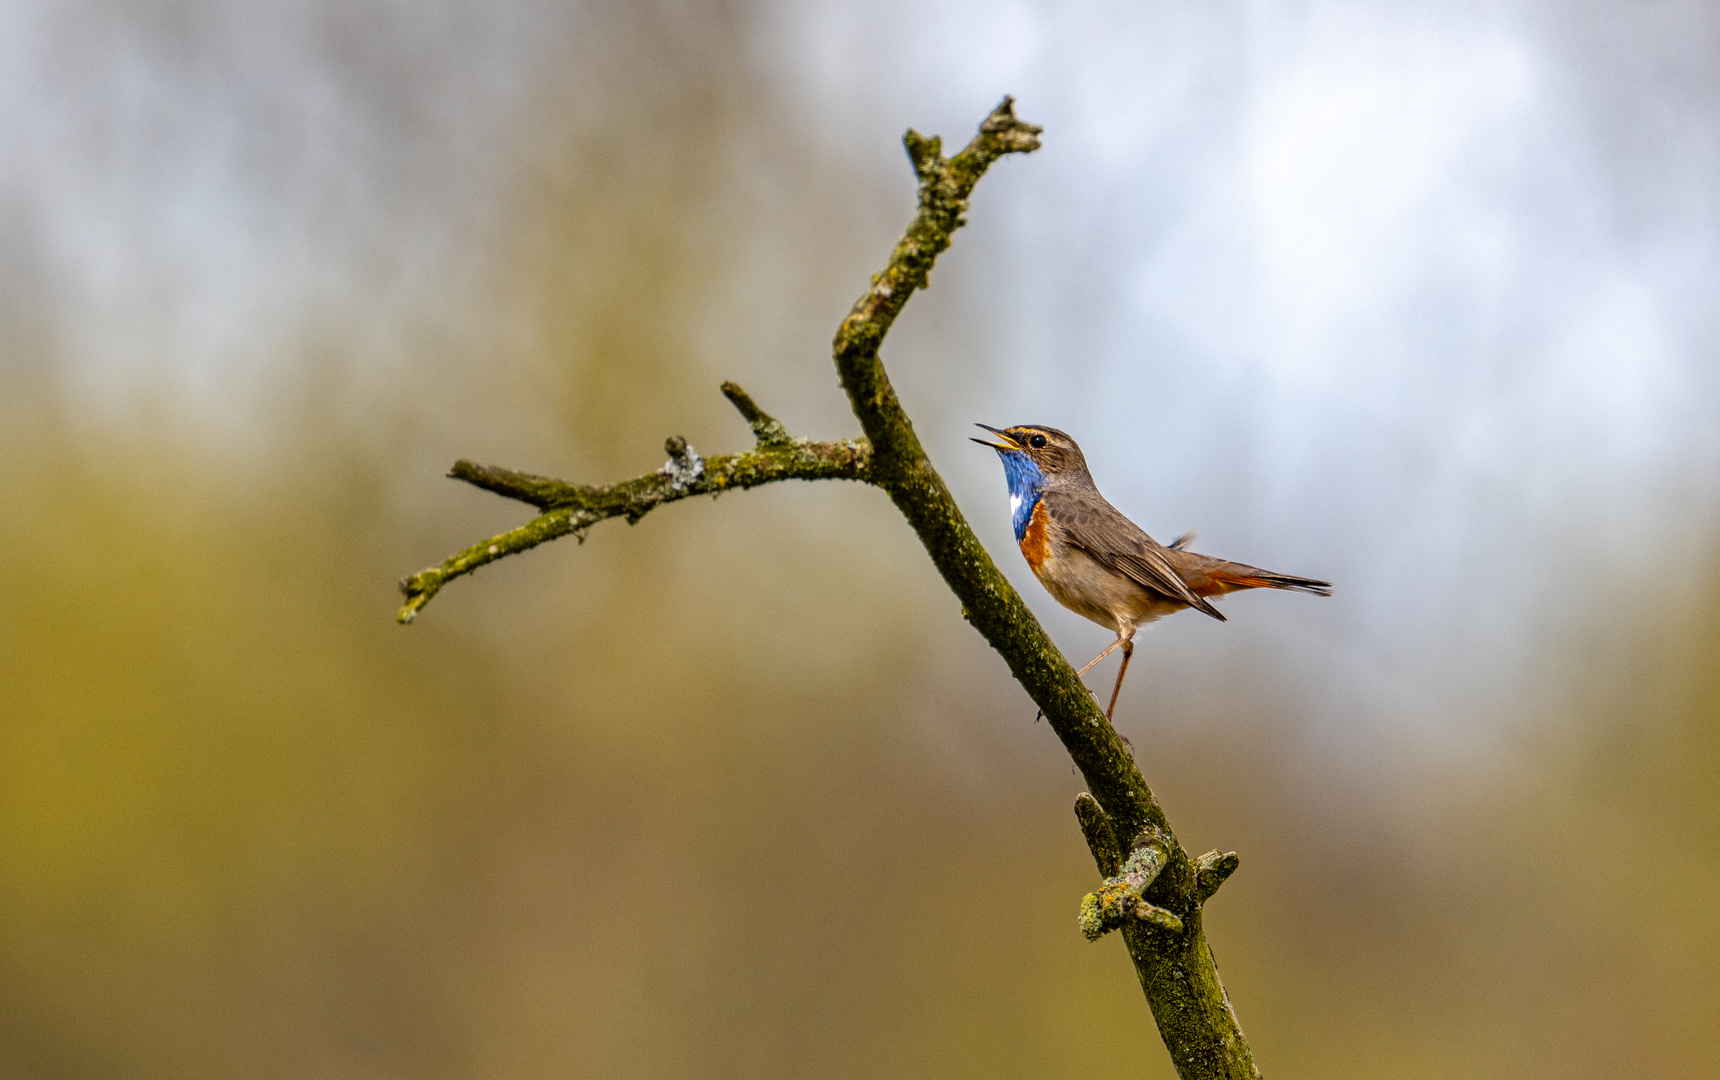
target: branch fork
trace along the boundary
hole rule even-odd
[[[754,449],[702,460],[680,437],[669,439],[665,466],[644,476],[604,487],[588,487],[462,460],[449,475],[540,510],[531,522],[477,544],[400,583],[406,598],[397,618],[407,624],[446,583],[493,561],[621,515],[633,523],[664,502],[789,479],[849,479],[885,490],[917,534],[969,621],[997,651],[1059,737],[1092,792],[1077,801],[1076,814],[1106,882],[1083,902],[1081,926],[1090,938],[1119,928],[1173,1063],[1183,1080],[1258,1080],[1258,1072],[1217,973],[1200,921],[1201,905],[1236,868],[1235,853],[1188,858],[1132,757],[1079,677],[976,537],[920,443],[877,355],[883,338],[914,291],[927,285],[934,264],[964,222],[972,189],[992,164],[1005,155],[1038,150],[1041,129],[1018,119],[1006,97],[963,150],[945,159],[941,140],[909,131],[903,141],[919,182],[918,208],[903,237],[839,326],[831,347],[838,375],[865,437],[824,443],[797,438],[731,382],[721,388],[754,432]]]

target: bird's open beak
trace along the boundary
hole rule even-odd
[[[1007,451],[1019,450],[1024,449],[1019,442],[1002,430],[983,424],[975,425],[1000,437],[1005,442],[994,442],[980,438],[973,438],[970,440],[998,450]]]

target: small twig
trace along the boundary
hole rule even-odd
[[[825,443],[794,438],[737,386],[726,382],[722,389],[753,428],[759,444],[751,451],[701,459],[677,436],[666,445],[670,460],[663,468],[638,478],[603,487],[573,485],[557,480],[463,460],[456,463],[449,476],[544,510],[530,522],[471,546],[438,565],[402,580],[400,587],[406,599],[396,619],[409,624],[444,585],[487,564],[570,534],[579,534],[607,518],[624,517],[634,523],[655,507],[696,495],[712,495],[789,479],[870,479],[871,449],[864,438]]]
[[[463,459],[456,462],[446,475],[500,495],[536,506],[541,510],[556,506],[578,505],[581,500],[595,494],[595,489],[571,485],[559,480],[477,463]]]
[[[1122,928],[1131,918],[1171,933],[1181,933],[1184,928],[1181,918],[1171,911],[1148,902],[1142,895],[1156,880],[1171,859],[1171,848],[1165,837],[1153,831],[1146,831],[1137,838],[1130,855],[1118,873],[1108,878],[1098,890],[1085,896],[1080,905],[1079,924],[1084,935],[1092,942],[1111,930]]]
[[[722,392],[747,421],[756,438],[758,445],[766,447],[791,446],[797,441],[780,422],[762,410],[742,388],[733,382],[724,382],[721,387]]]
[[[1215,850],[1202,855],[1195,861],[1196,883],[1194,892],[1197,903],[1204,904],[1239,867],[1240,859],[1236,852],[1221,853]]]

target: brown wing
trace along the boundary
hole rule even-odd
[[[1167,559],[1165,549],[1096,492],[1053,491],[1044,494],[1048,513],[1058,525],[1066,542],[1082,550],[1103,566],[1127,576],[1141,585],[1186,604],[1223,622],[1225,617],[1207,601],[1193,592]]]

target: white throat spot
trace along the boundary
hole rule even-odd
[[[1011,512],[1013,514],[1017,513],[1022,505],[1022,497],[1018,494],[1012,494],[1009,500]]]

